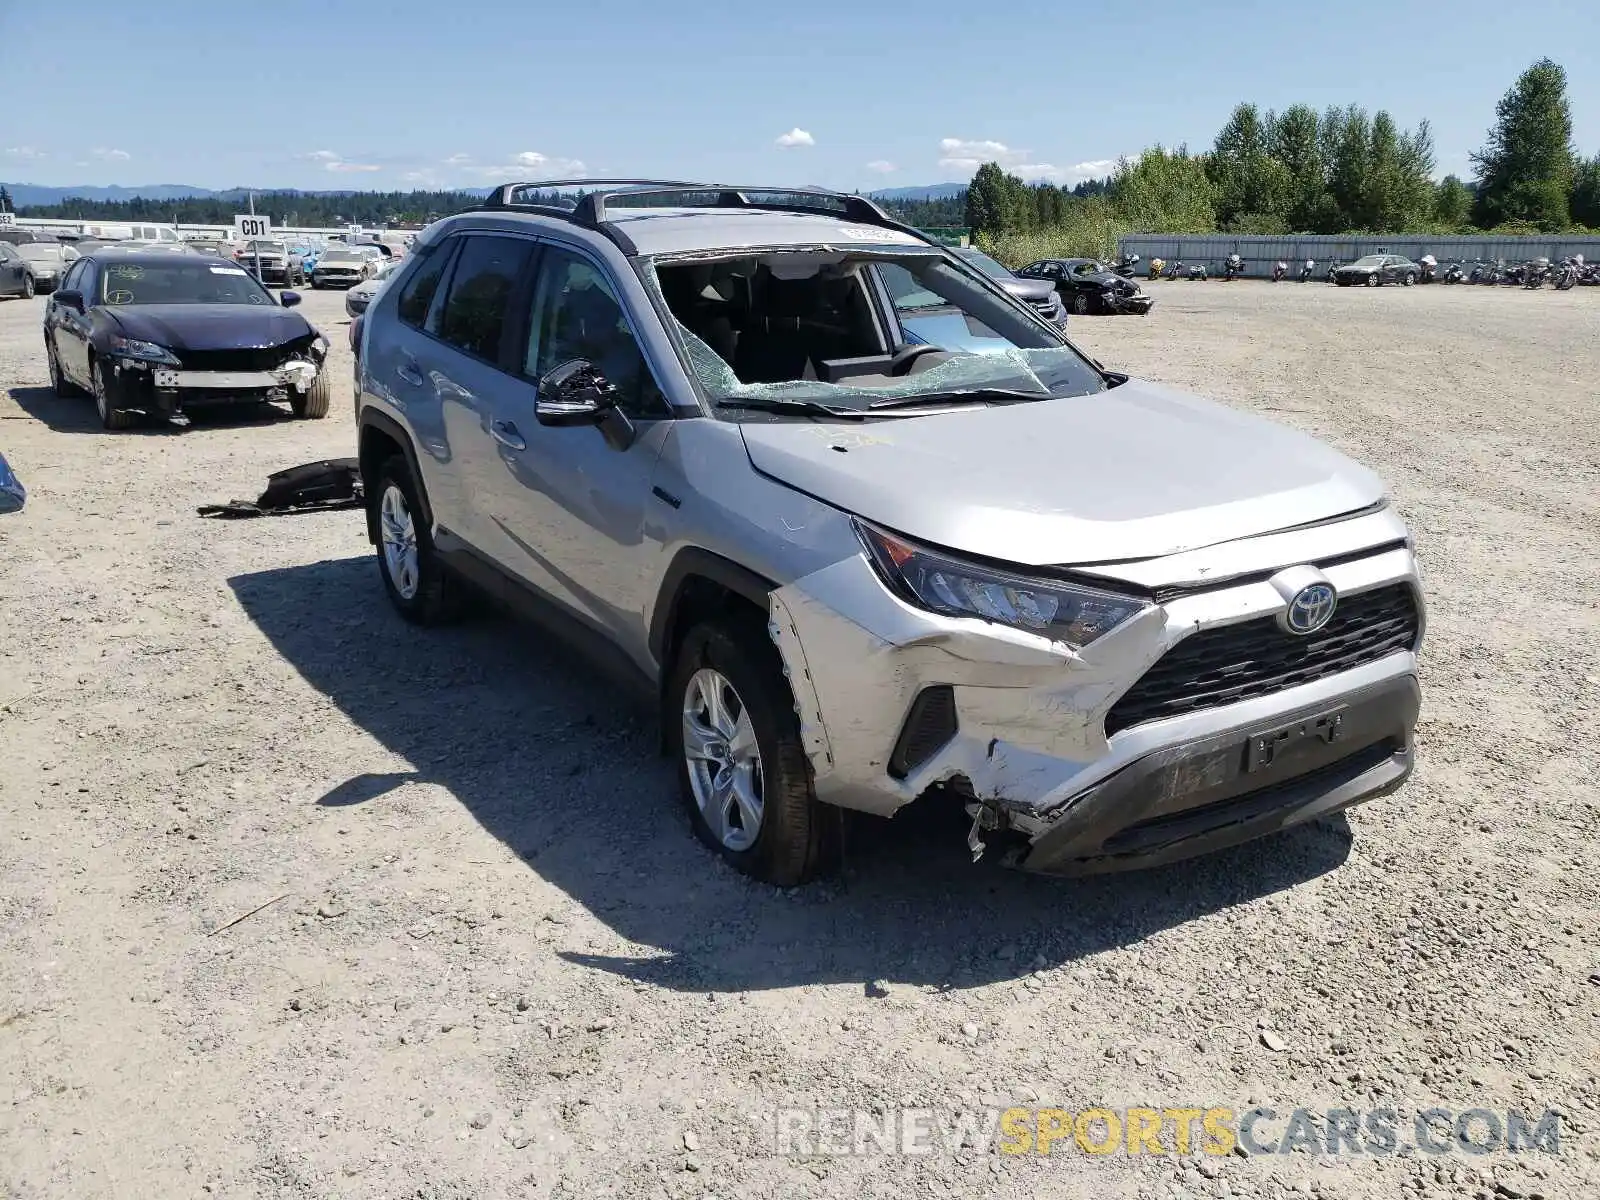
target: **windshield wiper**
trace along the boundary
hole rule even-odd
[[[847,420],[864,420],[867,414],[860,410],[840,408],[812,400],[777,397],[732,397],[715,402],[718,408],[795,414]]]
[[[1022,392],[1005,389],[975,389],[932,393],[901,397],[896,397],[875,401],[868,405],[869,412],[927,405],[944,405],[970,403],[1017,403],[1053,399],[1049,393]]]

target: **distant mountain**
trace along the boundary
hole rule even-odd
[[[871,198],[877,200],[936,200],[953,198],[965,192],[969,185],[963,182],[949,182],[931,185],[911,186],[878,190],[868,194]]]
[[[219,190],[181,184],[159,184],[128,186],[50,186],[22,183],[0,183],[0,187],[8,189],[15,207],[59,204],[68,199],[80,199],[88,201],[121,202],[137,198],[161,201],[192,199],[246,199],[252,190],[257,198],[278,194],[325,196],[361,194],[355,189],[316,190],[249,188],[241,187]],[[453,189],[464,194],[487,195],[490,189],[482,188]]]

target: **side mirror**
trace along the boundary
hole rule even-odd
[[[21,482],[10,469],[3,455],[0,455],[0,515],[20,511],[25,505],[26,491]]]
[[[537,386],[536,415],[540,424],[555,427],[566,427],[599,424],[615,406],[615,390],[593,364],[583,359],[575,359],[555,367],[540,379]]]
[[[279,302],[284,308],[291,308],[300,304],[302,300],[302,296],[296,292],[287,290],[280,293]]]
[[[53,297],[56,303],[80,313],[84,311],[84,298],[82,292],[77,290],[58,290]]]

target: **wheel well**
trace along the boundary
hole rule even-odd
[[[369,423],[363,423],[360,434],[358,454],[359,467],[364,485],[369,491],[375,487],[379,468],[391,456],[404,453],[402,446],[387,432]],[[375,505],[367,504],[367,529],[369,541],[376,544],[378,536]]]
[[[664,615],[656,620],[655,648],[660,669],[658,675],[661,698],[660,750],[664,754],[671,754],[674,706],[667,697],[679,649],[689,632],[700,623],[721,618],[732,621],[741,619],[764,625],[769,611],[756,601],[748,588],[736,588],[711,576],[691,570],[681,576]]]

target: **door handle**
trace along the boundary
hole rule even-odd
[[[424,378],[419,368],[413,363],[407,361],[400,364],[396,369],[396,374],[401,380],[414,386],[421,386],[424,382]]]
[[[497,441],[510,448],[519,451],[526,449],[527,444],[514,423],[510,421],[495,420],[491,422],[490,429],[491,436]]]

